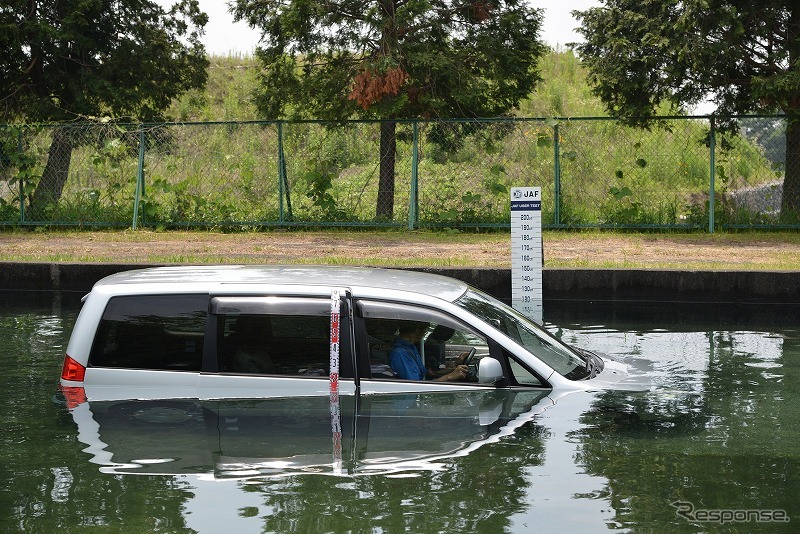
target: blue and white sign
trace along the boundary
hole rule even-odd
[[[541,187],[512,187],[511,192],[511,245],[512,267],[512,307],[540,324],[543,320],[543,311],[542,270],[543,264],[541,226]]]

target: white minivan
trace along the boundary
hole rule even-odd
[[[307,266],[185,266],[150,268],[117,273],[98,281],[86,297],[68,344],[60,384],[70,405],[89,400],[192,398],[256,398],[325,395],[335,386],[338,394],[409,393],[466,390],[477,388],[576,389],[641,389],[638,380],[628,376],[627,366],[566,345],[532,321],[496,299],[460,281],[443,276],[419,272],[371,268]]]

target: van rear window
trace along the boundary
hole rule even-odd
[[[186,371],[200,371],[208,302],[208,295],[136,295],[114,297],[110,299],[102,318],[93,344],[88,366],[101,367]]]

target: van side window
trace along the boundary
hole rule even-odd
[[[224,325],[218,353],[220,357],[220,370],[224,372],[251,374],[270,374],[300,376],[328,376],[330,365],[330,319],[324,316],[247,314],[220,316]]]
[[[221,372],[243,374],[260,374],[286,376],[316,376],[328,378],[330,371],[330,342],[331,338],[330,299],[315,297],[266,297],[252,296],[229,297],[219,296],[211,299],[211,312],[216,317],[218,366]],[[353,377],[352,357],[350,352],[347,315],[344,301],[340,323],[340,377]]]
[[[467,365],[472,369],[463,382],[477,382],[477,365],[481,358],[490,355],[486,338],[459,321],[438,311],[421,307],[372,301],[359,301],[359,306],[365,329],[370,368],[372,378],[397,378],[421,380],[433,380],[449,374],[459,365]]]
[[[546,384],[514,358],[509,356],[508,361],[513,375],[517,383],[524,386],[545,387]]]
[[[136,295],[114,297],[110,299],[101,319],[89,358],[89,365],[93,367],[106,367],[181,371],[200,371],[208,302],[208,295]]]

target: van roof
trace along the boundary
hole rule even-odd
[[[357,288],[368,288],[406,291],[423,294],[451,301],[460,297],[469,288],[466,283],[446,276],[416,271],[379,268],[339,266],[285,265],[209,265],[205,266],[171,266],[140,269],[120,272],[106,277],[98,281],[95,286],[104,286],[138,284],[156,284],[171,287],[189,284],[196,286],[207,283],[210,287],[222,284],[257,284],[319,286]]]

